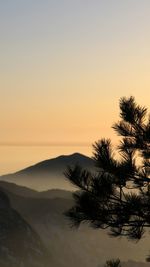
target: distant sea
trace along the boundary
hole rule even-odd
[[[77,152],[81,153],[85,155],[90,156],[92,155],[92,145],[87,145],[82,144],[84,145],[47,145],[49,146],[43,145],[45,146],[39,145],[1,145],[0,148],[0,175],[1,175],[14,172],[47,159],[54,158],[61,155],[68,155]]]

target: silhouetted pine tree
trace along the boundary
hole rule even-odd
[[[109,228],[110,235],[117,236],[122,235],[132,239],[140,239],[142,236],[146,227],[150,227],[150,118],[147,113],[147,108],[137,105],[134,98],[130,97],[131,98],[121,98],[120,103],[120,121],[113,125],[113,128],[120,137],[121,135],[121,140],[117,150],[119,152],[119,156],[114,156],[114,151],[112,147],[111,140],[102,139],[94,144],[94,156],[95,164],[97,168],[95,173],[93,174],[86,170],[84,170],[79,166],[69,167],[65,173],[65,176],[75,185],[80,189],[79,191],[74,193],[75,205],[66,214],[71,219],[73,226],[79,226],[81,222],[89,222],[92,227],[104,229]]]
[[[113,258],[112,260],[109,260],[105,262],[107,263],[103,266],[106,267],[121,267],[121,263],[119,259],[114,260]]]

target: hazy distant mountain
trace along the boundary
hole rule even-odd
[[[34,175],[46,173],[57,173],[60,171],[62,175],[62,173],[66,168],[66,166],[71,165],[80,164],[82,167],[90,169],[93,168],[93,160],[90,158],[86,156],[79,153],[75,153],[71,155],[63,155],[56,158],[43,161],[30,167],[24,169],[16,173],[16,174],[20,175],[21,174],[30,174]]]
[[[17,184],[29,187],[40,191],[49,189],[51,188],[70,189],[72,188],[71,184],[67,181],[64,175],[64,171],[65,171],[68,165],[71,166],[78,164],[87,169],[92,170],[94,169],[94,161],[90,158],[81,154],[77,153],[74,153],[74,154],[66,156],[65,155],[57,157],[57,158],[46,160],[29,167],[12,174],[4,175],[0,177],[0,180],[2,180],[16,183]]]
[[[20,216],[20,214],[11,207],[9,199],[6,194],[2,191],[0,191],[0,266],[3,267],[22,267],[22,266],[26,267],[30,266],[31,267],[42,267],[51,266],[49,260],[48,261],[49,255],[48,257],[47,251],[43,245],[40,238],[27,222]],[[49,266],[48,264],[49,261]]]
[[[38,193],[37,191],[24,186],[20,186],[16,184],[11,182],[1,181],[0,182],[0,187],[4,189],[6,189],[6,191],[9,191],[15,194],[26,197],[35,197],[39,194]]]
[[[51,189],[44,191],[40,191],[40,192],[29,188],[24,186],[20,186],[14,183],[12,183],[4,181],[0,181],[0,188],[4,189],[5,190],[9,193],[10,192],[16,195],[24,197],[35,198],[51,198],[49,199],[56,198],[62,198],[71,199],[72,195],[72,194],[70,191],[58,189]]]

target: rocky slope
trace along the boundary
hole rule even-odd
[[[27,222],[23,219],[21,215],[11,207],[9,200],[6,194],[1,190],[0,193],[0,266],[3,267],[44,267],[51,266],[48,257],[47,251],[42,243],[40,238]]]
[[[107,259],[120,257],[123,267],[148,267],[150,263],[144,263],[146,257],[149,253],[149,235],[148,235],[138,243],[129,242],[124,238],[120,239],[110,238],[106,232],[92,229],[86,225],[82,225],[78,230],[70,228],[69,222],[63,213],[73,205],[73,202],[71,192],[56,190],[50,190],[46,192],[31,192],[30,189],[22,188],[20,190],[20,195],[15,194],[15,191],[19,193],[19,187],[12,186],[13,193],[6,190],[7,188],[11,189],[10,185],[5,183],[5,190],[11,201],[12,205],[26,221],[28,221],[40,236],[43,242],[50,252],[50,258],[48,266],[57,267],[74,267],[78,266],[80,267],[84,266],[89,267],[103,267],[104,263]],[[32,197],[27,196],[30,192]],[[3,267],[4,265],[0,264]],[[30,267],[30,265],[26,266]],[[36,254],[35,259],[36,261]],[[132,260],[134,261],[127,261]]]
[[[82,225],[78,230],[76,229],[70,228],[69,222],[63,213],[73,205],[73,200],[67,193],[67,198],[64,197],[66,192],[60,194],[58,190],[56,198],[56,191],[53,198],[28,198],[16,195],[9,192],[9,196],[12,204],[15,208],[34,228],[37,231],[45,245],[50,251],[51,258],[50,262],[53,267],[74,267],[78,266],[95,267],[102,266],[107,259],[119,257],[123,263],[125,260],[123,267],[133,267],[135,266],[146,267],[149,265],[144,263],[146,257],[149,253],[149,235],[148,235],[138,243],[130,242],[125,238],[119,239],[109,237],[107,232],[100,230],[94,230],[86,225]],[[128,260],[133,260],[138,262],[128,262]],[[54,192],[52,191],[52,197]],[[50,190],[49,195],[50,197]]]

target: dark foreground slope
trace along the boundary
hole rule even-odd
[[[21,185],[29,187],[40,191],[45,190],[52,188],[71,189],[71,186],[64,176],[64,172],[69,164],[69,166],[72,166],[78,164],[84,168],[91,170],[92,169],[93,171],[94,165],[94,161],[90,158],[81,154],[77,153],[73,153],[75,154],[64,156],[65,155],[52,159],[46,160],[29,167],[15,173],[1,176],[0,179],[1,180],[12,182]]]
[[[51,266],[48,257],[49,257],[47,251],[42,243],[40,238],[27,222],[23,219],[21,215],[11,207],[9,200],[6,194],[2,191],[0,191],[0,266],[3,267],[43,267]]]
[[[106,232],[98,230],[94,230],[83,224],[78,230],[76,229],[70,228],[69,222],[63,213],[73,205],[73,200],[67,193],[67,198],[65,198],[65,193],[61,192],[59,197],[59,190],[53,195],[53,190],[51,198],[49,190],[49,198],[29,198],[21,196],[8,192],[12,204],[15,208],[33,227],[40,236],[45,245],[50,252],[51,258],[49,266],[58,267],[95,267],[102,266],[107,259],[119,257],[123,261],[133,260],[138,262],[133,262],[126,263],[121,266],[130,267],[146,267],[150,265],[139,262],[144,261],[149,251],[149,236],[137,243],[128,242],[125,238],[120,239],[110,238]]]

